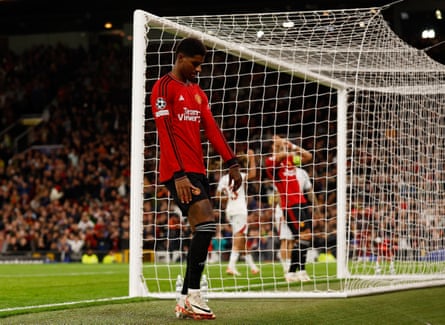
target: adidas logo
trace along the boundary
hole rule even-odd
[[[179,101],[184,101],[185,100],[182,94],[181,96],[180,94]]]

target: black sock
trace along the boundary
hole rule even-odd
[[[187,294],[188,288],[195,289],[199,289],[201,276],[204,269],[209,247],[211,240],[215,233],[216,229],[216,223],[210,222],[200,224],[195,227],[195,231],[191,240],[187,260],[187,264],[186,275],[184,281],[184,285],[182,290],[182,294]]]
[[[289,270],[289,272],[294,272],[302,270],[305,270],[305,266],[307,254],[307,252],[309,248],[309,243],[305,241],[298,241],[294,246],[292,250],[291,260],[291,264]]]

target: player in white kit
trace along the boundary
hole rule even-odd
[[[228,267],[226,271],[227,274],[238,276],[242,274],[236,269],[236,264],[241,254],[244,254],[245,260],[249,267],[252,274],[258,274],[259,270],[254,261],[252,256],[246,247],[248,228],[247,216],[248,218],[247,199],[246,193],[247,191],[247,181],[254,179],[256,176],[256,167],[255,158],[253,150],[249,150],[247,154],[247,172],[241,172],[242,180],[242,185],[237,192],[233,192],[231,186],[229,186],[229,177],[227,174],[222,176],[220,179],[217,187],[216,196],[226,205],[225,210],[226,219],[230,222],[232,228],[233,238],[232,247]]]
[[[282,265],[284,274],[288,271],[290,265],[292,248],[294,245],[294,239],[293,235],[284,218],[282,209],[278,201],[275,206],[274,212],[275,222],[275,226],[277,230],[279,236],[280,244],[280,261]]]

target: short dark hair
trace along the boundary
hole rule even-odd
[[[176,49],[176,54],[181,53],[185,55],[185,56],[192,57],[196,55],[200,55],[205,56],[207,51],[207,50],[204,44],[199,39],[191,37],[187,38],[184,38],[178,45]]]

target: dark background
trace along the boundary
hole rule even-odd
[[[196,0],[192,1],[138,0],[115,1],[97,0],[58,1],[42,0],[0,0],[0,36],[4,37],[9,35],[71,31],[100,31],[107,20],[113,22],[114,28],[121,28],[126,23],[131,23],[134,9],[142,9],[160,16],[190,15],[282,11],[332,9],[359,7],[388,6],[383,12],[389,23],[397,34],[411,45],[421,49],[432,47],[427,53],[438,61],[445,63],[445,44],[441,44],[445,39],[445,0],[406,0],[402,1],[364,0],[299,0],[237,1],[233,0],[213,1]],[[436,32],[436,38],[432,40],[421,40],[421,31],[427,28],[434,28]],[[442,20],[437,20],[434,13],[436,9],[441,9],[444,16]]]

